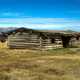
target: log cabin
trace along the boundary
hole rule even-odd
[[[73,45],[72,40],[74,38],[78,39],[77,38],[77,36],[73,33],[74,34],[70,33],[66,33],[66,34],[63,32],[53,32],[45,31],[47,32],[43,31],[36,30],[24,28],[17,28],[19,29],[12,30],[5,33],[7,36],[7,44],[8,48],[13,49],[27,49],[25,48],[30,49],[39,49],[40,50],[45,49],[43,50],[48,49],[59,48],[63,47],[68,48],[66,47],[71,47]],[[78,36],[79,38],[79,35]]]
[[[42,32],[35,30],[23,28],[21,28],[8,32],[8,36],[9,35],[7,40],[8,42],[8,47],[14,49],[16,48],[19,49],[17,48],[21,49],[25,48],[26,50],[26,48],[31,49],[44,49],[45,47],[50,45],[51,44],[51,40],[48,35],[46,32],[46,34]]]

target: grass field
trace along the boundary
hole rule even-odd
[[[79,48],[75,48],[59,49],[44,51],[25,50],[27,49],[23,50],[23,49],[21,50],[17,49],[19,50],[14,49],[14,50],[7,49],[5,48],[1,48],[0,51],[0,80],[80,80],[80,50]]]

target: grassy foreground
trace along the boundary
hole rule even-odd
[[[70,48],[72,49],[58,49],[45,51],[41,51],[25,50],[18,50],[0,49],[0,80],[80,80],[80,49]]]

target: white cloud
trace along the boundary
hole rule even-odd
[[[6,17],[13,16],[13,17],[16,16],[14,17],[21,15],[18,13],[12,12],[14,13],[10,12],[2,12],[4,13],[0,13],[0,15],[5,17],[6,15]]]
[[[15,17],[27,18],[32,17],[30,16],[25,16],[25,13],[17,12],[9,12],[8,11],[0,13],[0,16],[5,17],[14,17],[17,18]]]
[[[8,18],[0,18],[0,27],[24,27],[36,29],[64,29],[64,30],[68,29],[72,29],[80,31],[80,20],[76,20],[61,18],[10,18],[12,19]]]

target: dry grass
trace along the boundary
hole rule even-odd
[[[7,45],[7,41],[4,43],[0,42],[0,49],[7,48],[8,48]]]
[[[41,51],[27,50],[25,49],[19,50],[20,49],[16,50],[17,49],[11,50],[4,47],[2,48],[1,46],[0,51],[0,80],[80,80],[80,57],[79,59],[80,55],[80,49],[78,48],[62,49],[58,49],[45,51]]]

